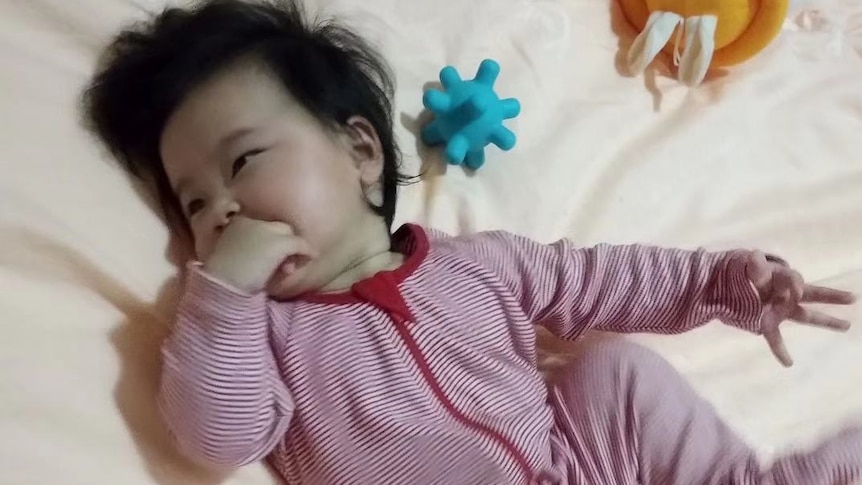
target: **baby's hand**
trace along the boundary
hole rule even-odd
[[[214,277],[239,289],[252,293],[263,290],[274,273],[284,267],[286,272],[295,265],[294,257],[310,258],[314,255],[306,241],[296,236],[289,225],[279,222],[262,221],[235,215],[221,235],[210,257],[204,264],[204,270]]]
[[[782,264],[771,261],[761,252],[753,252],[746,266],[746,274],[758,291],[764,305],[764,312],[762,318],[762,331],[773,353],[782,364],[789,367],[794,363],[787,350],[779,329],[780,324],[786,320],[792,320],[799,323],[839,331],[849,330],[849,322],[824,313],[804,308],[801,303],[819,303],[845,305],[853,303],[856,297],[851,293],[830,288],[806,285],[800,273]]]

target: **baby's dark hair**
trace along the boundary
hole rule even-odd
[[[399,172],[400,154],[393,132],[392,103],[394,84],[389,67],[377,52],[357,34],[330,21],[313,24],[307,21],[300,5],[294,0],[273,0],[254,2],[238,0],[208,0],[190,9],[168,8],[149,21],[133,25],[120,33],[106,49],[99,69],[83,94],[84,121],[128,172],[144,180],[154,188],[167,218],[172,222],[183,220],[181,211],[166,176],[159,152],[160,137],[168,119],[191,90],[233,62],[248,57],[260,62],[270,70],[299,103],[327,127],[335,131],[347,126],[348,119],[357,115],[366,118],[377,132],[383,151],[382,202],[379,206],[369,203],[390,229],[394,218],[398,185],[408,180]]]

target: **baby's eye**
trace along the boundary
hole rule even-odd
[[[194,199],[188,203],[186,208],[188,216],[191,216],[203,209],[204,205],[204,201],[201,199]]]
[[[235,160],[232,166],[231,176],[234,177],[245,167],[251,157],[259,154],[264,150],[252,150],[245,153]]]

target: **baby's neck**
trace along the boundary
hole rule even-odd
[[[340,292],[347,290],[355,283],[373,276],[377,273],[383,271],[390,271],[396,269],[403,263],[404,257],[402,254],[386,250],[385,251],[372,255],[363,260],[357,261],[357,263],[349,267],[337,277],[324,287],[321,292],[325,293]]]
[[[342,272],[322,288],[320,292],[325,293],[342,292],[350,289],[353,284],[373,276],[379,272],[394,270],[403,264],[404,256],[400,253],[392,251],[390,237],[387,230],[379,234],[368,234],[365,239],[366,243],[361,245],[363,249],[356,254]]]

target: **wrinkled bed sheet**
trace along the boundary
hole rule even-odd
[[[783,255],[811,279],[862,292],[862,1],[821,0],[798,2],[778,40],[756,59],[689,91],[673,81],[665,58],[644,76],[630,78],[619,71],[619,58],[633,35],[605,0],[477,0],[469,1],[332,0],[315,2],[312,7],[339,14],[379,44],[394,66],[398,79],[396,123],[408,173],[426,172],[422,182],[402,190],[399,221],[419,221],[455,234],[499,227],[547,241],[567,236],[581,244],[642,242],[689,247],[757,247]],[[0,3],[0,317],[0,482],[7,485],[80,484],[215,484],[224,477],[192,466],[176,455],[153,407],[159,367],[158,346],[169,330],[175,271],[168,235],[150,204],[77,125],[76,96],[92,69],[100,47],[121,24],[163,6],[161,0],[5,0]],[[761,339],[717,325],[676,337],[632,336],[664,354],[766,458],[791,443],[804,446],[848,420],[862,419],[862,310],[855,306],[841,313],[857,321],[856,329],[842,336],[794,326],[785,333],[797,363],[790,371],[779,367]],[[474,176],[440,164],[436,154],[416,145],[422,90],[448,62],[469,76],[484,56],[501,62],[500,93],[521,99],[523,114],[510,125],[520,137],[517,148],[508,154],[490,148],[486,167]],[[261,464],[231,474],[225,484],[275,484]],[[550,341],[547,363],[557,363],[572,348]]]

